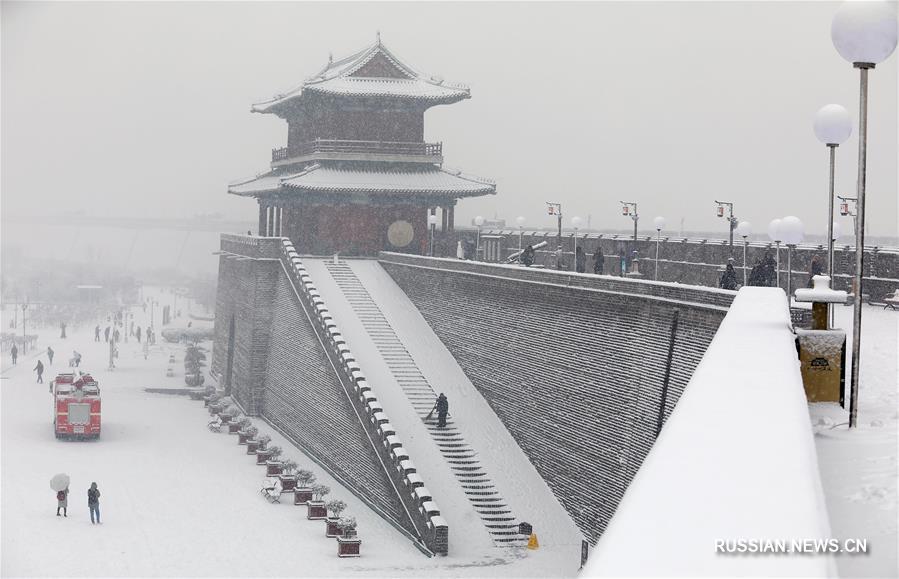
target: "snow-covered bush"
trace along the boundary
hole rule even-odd
[[[326,508],[331,514],[332,518],[339,518],[342,512],[346,509],[347,505],[344,501],[338,499],[334,499],[326,503]]]
[[[355,517],[345,517],[347,518],[342,518],[338,521],[337,526],[342,530],[345,537],[350,537],[355,536],[356,532],[357,524]]]
[[[234,417],[240,414],[239,408],[233,404],[229,404],[222,413],[226,414],[226,415]]]
[[[255,437],[258,433],[258,429],[254,426],[250,425],[246,427],[244,431],[248,437],[249,438],[255,439]]]
[[[246,416],[242,416],[236,421],[241,430],[247,432],[251,424],[251,420]]]
[[[262,449],[266,448],[266,447],[271,440],[271,437],[268,435],[263,435],[258,438],[259,446]]]
[[[316,478],[315,473],[305,469],[301,469],[297,471],[296,477],[298,485],[302,487],[307,487],[311,484],[315,482]]]
[[[281,466],[282,466],[282,470],[283,474],[288,475],[292,475],[297,470],[298,466],[296,462],[288,459],[283,462]]]
[[[272,445],[271,447],[267,447],[268,454],[270,460],[275,460],[279,458],[283,451],[280,447],[276,445]]]
[[[322,500],[326,495],[330,493],[330,489],[327,485],[319,484],[314,484],[311,488],[313,496],[315,497],[315,500]]]

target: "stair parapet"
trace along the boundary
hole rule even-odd
[[[414,492],[410,495],[408,489],[420,490],[424,483],[418,474],[414,483],[407,476],[415,472],[408,455],[382,408],[331,316],[325,303],[290,241],[286,239],[270,238],[275,242],[281,241],[281,252],[272,256],[280,259],[286,273],[300,290],[297,294],[312,315],[313,326],[326,343],[327,352],[341,375],[341,384],[348,384],[352,391],[346,393],[361,419],[361,424],[375,443],[374,446],[384,464],[387,475],[393,480],[398,497],[402,502],[421,540],[432,552],[443,555],[448,553],[448,526],[445,520],[438,516],[431,516],[431,512],[439,512],[429,492],[426,497]],[[265,244],[247,244],[259,251],[271,252],[271,243]],[[225,243],[238,243],[229,237],[245,239],[241,236],[229,236],[228,241],[222,236],[222,249],[226,252]],[[423,508],[425,499],[433,504],[429,509]],[[270,241],[268,238],[254,238],[258,240]]]

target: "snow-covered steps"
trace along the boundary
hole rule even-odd
[[[431,414],[437,395],[403,342],[396,334],[376,302],[346,262],[324,261],[325,266],[378,351],[393,377],[420,418],[425,424],[428,432],[484,526],[496,545],[505,546],[523,543],[525,539],[518,534],[518,521],[497,491],[476,452],[466,441],[463,434],[452,419],[452,412],[444,427],[438,426],[436,414]]]

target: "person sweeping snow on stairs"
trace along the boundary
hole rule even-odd
[[[446,397],[443,393],[440,393],[435,403],[435,405],[426,417],[428,420],[432,416],[435,410],[437,411],[438,419],[438,427],[446,427],[446,417],[448,413],[448,401]]]

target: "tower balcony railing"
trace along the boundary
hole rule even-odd
[[[425,162],[442,162],[442,143],[357,140],[329,139],[316,139],[312,141],[301,143],[291,148],[285,147],[272,150],[272,164],[277,165],[317,158],[375,160],[399,160]]]

